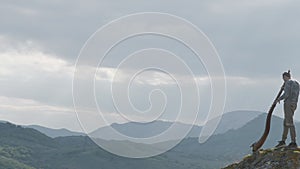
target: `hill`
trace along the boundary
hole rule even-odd
[[[245,125],[237,129],[230,130],[225,133],[213,135],[208,141],[203,144],[199,144],[197,138],[190,137],[185,139],[174,148],[158,156],[142,159],[133,159],[117,156],[106,151],[96,145],[89,137],[83,136],[72,136],[51,138],[40,132],[34,129],[23,127],[8,123],[0,123],[0,168],[9,168],[4,166],[8,163],[15,163],[11,165],[23,165],[27,167],[49,169],[86,169],[84,168],[95,169],[101,168],[110,169],[123,169],[125,165],[128,168],[139,168],[143,165],[143,169],[156,169],[163,168],[167,169],[171,168],[182,169],[211,169],[220,168],[237,161],[240,161],[243,156],[251,153],[250,145],[260,137],[263,131],[266,114],[263,114],[250,121]],[[282,119],[275,116],[272,119],[272,127],[270,132],[270,136],[266,142],[265,147],[273,147],[277,142],[281,135],[282,127]],[[141,148],[144,150],[153,146],[139,144],[138,146],[131,142],[114,140],[108,142],[117,146],[131,146],[133,151],[137,151]],[[168,144],[168,142],[156,143],[159,144]],[[299,128],[299,122],[295,125]],[[4,161],[6,164],[1,165]]]
[[[107,129],[111,127],[127,136],[138,138],[144,138],[151,137],[157,135],[161,133],[170,127],[174,122],[162,121],[156,121],[149,123],[142,123],[130,122],[121,124],[115,123],[108,127],[102,127],[88,134],[93,137],[108,140],[121,140],[115,136]],[[229,112],[224,114],[214,134],[219,134],[226,133],[227,131],[236,129],[240,128],[263,113],[264,112],[252,111],[235,111]],[[199,137],[202,127],[203,126],[194,125],[189,133],[186,137]],[[175,136],[172,138],[168,138],[168,140],[163,140],[166,141],[179,139]],[[178,124],[184,126],[189,126],[186,124],[177,122]]]
[[[74,136],[82,136],[86,135],[84,133],[71,131],[67,129],[62,128],[60,129],[54,129],[41,126],[37,125],[31,125],[27,126],[23,126],[25,127],[34,129],[48,136],[53,138],[57,137]]]
[[[244,158],[241,162],[230,165],[222,169],[299,169],[300,167],[300,149],[293,149],[281,148],[279,149],[273,149],[261,150],[256,154],[249,155]]]

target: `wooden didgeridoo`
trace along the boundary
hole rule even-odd
[[[266,121],[265,130],[263,134],[259,140],[251,145],[253,153],[254,152],[255,152],[259,149],[261,148],[268,136],[270,129],[271,120],[272,114],[276,106],[277,102],[277,101],[281,95],[284,89],[284,87],[285,83],[284,83],[281,88],[272,105],[270,109],[269,110]]]

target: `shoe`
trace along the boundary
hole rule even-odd
[[[274,147],[278,148],[281,147],[286,146],[286,145],[285,141],[278,141],[278,144]]]
[[[298,147],[296,142],[292,142],[287,146],[290,148],[297,148]]]

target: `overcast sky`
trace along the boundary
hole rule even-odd
[[[72,96],[72,81],[76,60],[80,50],[89,37],[98,29],[109,22],[125,15],[140,12],[160,12],[173,14],[188,20],[201,29],[213,43],[218,52],[224,67],[227,80],[227,98],[224,112],[239,110],[254,110],[266,112],[270,106],[282,83],[281,73],[291,68],[293,78],[300,79],[300,50],[299,46],[300,38],[299,6],[300,2],[296,0],[244,0],[188,1],[170,0],[160,1],[156,0],[150,1],[133,0],[129,1],[91,0],[92,1],[76,0],[62,1],[58,0],[46,1],[31,0],[25,1],[0,0],[0,119],[10,121],[19,124],[36,124],[56,128],[66,128],[79,131],[81,130],[74,110]],[[201,125],[207,116],[210,100],[210,84],[204,67],[189,55],[187,50],[178,43],[166,38],[147,35],[125,42],[109,54],[97,76],[97,95],[109,96],[109,85],[115,71],[116,66],[122,58],[137,50],[149,47],[157,47],[171,51],[180,55],[195,73],[200,83],[201,103],[200,115],[196,122]],[[178,93],[171,78],[160,72],[150,71],[142,74],[136,79],[132,94],[133,102],[137,108],[144,110],[149,107],[148,92],[156,88],[163,89],[168,96],[168,100],[171,104],[167,105],[166,110],[168,115],[160,117],[164,120],[174,120],[172,113],[178,109]],[[104,99],[98,98],[110,123],[127,121],[117,115],[110,99]],[[275,111],[276,115],[282,116],[282,103]],[[295,119],[300,120],[300,114],[296,111]],[[96,122],[95,126],[105,124]]]

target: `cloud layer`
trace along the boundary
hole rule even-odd
[[[212,41],[219,53],[227,76],[228,87],[226,107],[226,111],[245,109],[267,111],[281,84],[281,73],[290,68],[294,77],[300,79],[299,55],[300,27],[298,20],[300,2],[293,0],[266,0],[242,1],[238,0],[200,1],[147,1],[114,2],[106,0],[100,1],[77,1],[58,1],[40,2],[34,1],[20,2],[2,1],[0,7],[0,107],[0,115],[1,119],[24,124],[39,124],[57,128],[64,127],[75,130],[80,130],[73,107],[72,94],[72,81],[76,59],[81,48],[90,35],[100,27],[112,20],[130,13],[150,11],[165,12],[180,16],[190,21],[204,31]],[[179,43],[167,38],[150,36],[132,38],[121,44],[110,53],[95,76],[97,81],[97,93],[110,98],[110,86],[118,64],[125,57],[135,51],[148,47],[156,47],[172,51],[183,58],[196,75],[195,79],[185,75],[179,76],[188,83],[193,80],[199,82],[201,97],[201,111],[197,123],[201,125],[206,118],[210,103],[210,82],[204,66],[199,61],[195,60],[193,54]],[[146,109],[149,105],[149,91],[158,88],[167,91],[169,101],[176,106],[178,96],[175,91],[174,80],[161,72],[150,71],[142,74],[136,78],[132,90],[133,102],[139,109]],[[111,99],[99,99],[104,106],[103,112],[111,122],[127,122],[118,116]],[[177,107],[172,105],[168,107],[169,115],[163,116],[164,120],[172,120]],[[94,121],[90,128],[95,128],[106,123]],[[126,79],[130,67],[122,70],[122,76]],[[95,68],[86,66],[87,73]],[[279,107],[275,114],[282,114]],[[118,79],[118,83],[122,84],[122,79]],[[300,115],[296,115],[296,119],[300,119]],[[97,111],[92,109],[87,111]]]

